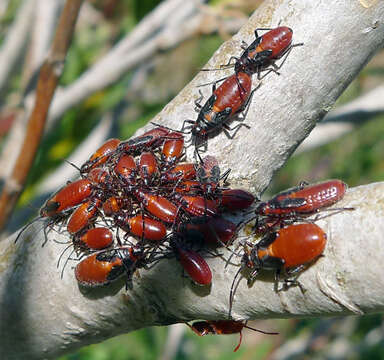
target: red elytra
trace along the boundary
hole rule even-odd
[[[126,218],[125,220],[129,227],[129,232],[134,235],[141,238],[142,237],[148,240],[155,241],[159,241],[163,239],[166,235],[166,228],[161,222],[146,216],[140,215],[136,215],[138,216],[130,217]]]
[[[226,109],[230,108],[231,112],[229,116],[233,115],[242,109],[251,92],[252,80],[248,73],[240,72],[229,77],[212,93],[216,96],[216,101],[214,102],[212,110],[215,112],[220,112]]]
[[[83,173],[89,172],[92,169],[101,165],[106,162],[111,154],[116,150],[120,143],[120,140],[118,139],[113,138],[108,140],[99,148],[96,151],[90,158],[90,159],[81,166],[80,172]]]
[[[176,166],[169,170],[165,172],[162,176],[162,180],[165,181],[187,180],[193,179],[196,175],[196,172],[195,165],[191,163],[180,163],[182,164],[177,164]]]
[[[291,225],[281,229],[274,233],[268,235],[256,245],[257,247],[256,255],[262,267],[268,269],[276,268],[268,261],[272,258],[281,259],[281,264],[277,266],[288,270],[311,262],[318,258],[323,252],[325,247],[327,238],[325,233],[318,225],[309,223]]]
[[[202,256],[198,253],[192,250],[187,250],[177,246],[178,259],[183,268],[190,277],[196,284],[201,285],[210,285],[212,280],[212,274],[211,270],[209,266]]]
[[[215,216],[218,212],[218,208],[217,201],[213,200],[207,199],[201,196],[190,196],[178,194],[175,194],[174,197],[176,201],[180,203],[180,204],[186,211],[195,216]]]
[[[79,204],[85,200],[91,195],[92,191],[92,186],[91,182],[87,179],[81,179],[74,182],[70,183],[61,189],[52,197],[47,201],[40,211],[40,215],[43,217],[53,217],[60,214],[64,211],[73,207]]]
[[[277,59],[281,57],[288,49],[292,42],[293,32],[291,28],[284,26],[274,28],[262,35],[259,44],[255,48],[248,51],[248,56],[253,59],[256,59],[261,52],[270,50],[269,59]]]
[[[225,207],[228,211],[242,210],[247,208],[253,204],[255,198],[250,192],[240,189],[229,189],[221,191],[221,206]]]
[[[347,187],[345,183],[339,180],[330,180],[313,185],[296,187],[283,192],[276,195],[270,200],[259,204],[256,209],[256,214],[265,216],[268,215],[283,215],[295,213],[313,213],[320,209],[331,205],[342,199],[345,194]]]
[[[203,235],[204,239],[207,243],[216,245],[229,244],[233,239],[236,233],[237,227],[234,223],[221,217],[201,217],[203,218],[194,219],[190,222],[185,224],[186,229],[189,230],[193,229],[199,232]]]
[[[176,219],[178,210],[177,206],[167,199],[159,195],[147,193],[141,189],[136,189],[135,193],[134,193],[137,198],[143,205],[146,210],[156,217],[163,221],[167,223],[173,223]]]
[[[68,221],[67,225],[67,229],[70,234],[76,234],[82,230],[86,227],[90,225],[90,220],[95,217],[98,208],[101,203],[101,201],[97,199],[91,200],[84,203],[79,206],[72,214]]]
[[[122,155],[115,166],[114,171],[117,176],[124,181],[129,183],[130,184],[134,184],[137,173],[137,167],[133,156],[129,155]]]
[[[184,147],[184,138],[182,134],[177,132],[173,132],[168,135],[163,145],[161,153],[162,153],[162,160],[165,164],[165,166],[170,166],[174,164],[180,157],[183,153]]]
[[[223,320],[209,320],[205,321],[201,321],[195,322],[191,325],[186,323],[190,328],[193,331],[199,336],[212,335],[224,335],[239,334],[239,342],[233,351],[236,352],[240,348],[242,340],[242,329],[247,328],[259,332],[266,334],[272,335],[276,335],[279,333],[271,332],[267,332],[247,326],[247,321]]]
[[[93,228],[88,230],[82,235],[79,238],[80,243],[84,245],[89,249],[98,250],[106,248],[110,246],[113,242],[113,235],[111,231],[107,228],[102,227]]]
[[[149,152],[143,152],[140,157],[138,166],[141,179],[143,180],[146,185],[147,185],[151,182],[153,177],[158,173],[158,165],[156,157],[151,153]]]
[[[104,261],[99,260],[98,257],[99,254],[96,253],[87,257],[77,264],[75,271],[75,275],[78,282],[83,286],[92,287],[106,285],[120,276],[124,274],[125,270],[123,264],[123,262],[121,258],[117,256],[112,256]]]

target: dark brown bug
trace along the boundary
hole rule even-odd
[[[187,323],[185,324],[199,336],[212,335],[222,335],[239,334],[240,336],[238,345],[235,347],[234,352],[235,352],[240,348],[242,340],[242,330],[245,328],[265,334],[273,335],[277,335],[279,333],[271,332],[267,332],[247,326],[247,321],[223,320],[209,320],[205,321],[201,321],[195,322],[191,325]]]

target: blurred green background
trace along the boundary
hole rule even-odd
[[[380,359],[384,359],[384,329],[381,315],[332,319],[276,320],[253,322],[249,325],[268,331],[279,331],[279,336],[269,336],[245,330],[243,344],[237,353],[232,352],[238,341],[238,336],[216,336],[198,337],[187,328],[155,327],[116,337],[102,343],[86,347],[75,353],[60,358],[60,360],[188,359]],[[113,128],[113,136],[124,139],[129,137],[167,104],[205,63],[222,42],[231,36],[222,32],[214,34],[195,36],[167,52],[156,54],[156,58],[144,82],[132,92],[126,88],[134,75],[131,71],[113,85],[90,96],[86,101],[66,112],[54,130],[46,135],[42,144],[35,164],[29,176],[27,188],[19,202],[18,211],[22,211],[35,198],[35,190],[41,181],[69,156],[99,121],[104,113],[123,103],[130,106],[124,106]],[[338,178],[353,186],[382,180],[384,176],[384,124],[382,115],[376,115],[365,119],[351,132],[339,139],[318,148],[293,156],[282,170],[276,175],[267,195],[295,185],[302,181],[314,182],[330,178]],[[64,86],[70,84],[126,34],[130,32],[140,20],[158,4],[160,0],[99,0],[87,2],[99,16],[97,24],[84,22],[78,25],[60,83]],[[338,105],[349,102],[384,81],[384,53],[380,52],[353,82],[338,101]],[[255,1],[216,0],[209,3],[220,18],[237,17],[247,17],[255,7]],[[10,1],[6,14],[1,21],[2,37],[14,19],[19,1]],[[5,108],[22,85],[21,75],[15,75],[3,101]],[[171,355],[167,355],[170,350],[168,343],[172,337],[178,339]],[[0,136],[5,139],[8,129],[0,123]],[[172,82],[168,80],[172,71]]]

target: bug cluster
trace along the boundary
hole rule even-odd
[[[85,256],[75,267],[75,276],[82,286],[96,286],[105,285],[125,274],[129,285],[133,274],[138,268],[148,268],[164,258],[175,256],[194,282],[201,285],[210,285],[212,277],[211,270],[199,251],[207,243],[214,245],[228,244],[232,239],[236,231],[236,224],[224,219],[220,214],[225,210],[237,210],[249,207],[254,201],[253,195],[243,190],[224,187],[226,174],[221,175],[216,159],[210,156],[205,157],[202,163],[194,164],[181,161],[184,154],[184,135],[159,126],[142,135],[124,142],[112,138],[101,146],[80,169],[81,179],[68,184],[51,197],[41,209],[40,215],[47,218],[53,223],[61,223],[72,238],[72,244],[79,253]]]
[[[275,271],[275,290],[278,291],[279,281],[283,280],[283,288],[299,284],[294,276],[321,256],[326,244],[326,233],[307,217],[335,203],[344,196],[347,187],[342,181],[332,180],[313,185],[303,184],[280,193],[266,201],[258,201],[252,210],[247,209],[254,203],[255,197],[245,190],[229,188],[226,183],[227,172],[222,175],[216,159],[211,156],[201,157],[199,148],[207,148],[208,139],[222,130],[231,139],[242,123],[230,129],[229,124],[240,112],[245,112],[255,90],[252,90],[252,75],[279,71],[284,59],[278,67],[274,62],[288,54],[293,47],[301,44],[292,44],[292,29],[281,26],[273,29],[255,29],[255,40],[249,45],[242,43],[243,53],[238,57],[232,57],[221,68],[234,67],[234,74],[216,82],[207,101],[202,105],[202,94],[195,104],[198,115],[196,120],[185,120],[179,131],[158,126],[138,137],[125,141],[111,139],[98,149],[80,169],[81,179],[68,184],[51,197],[41,209],[40,215],[48,219],[48,224],[61,224],[71,236],[72,245],[82,256],[75,268],[76,279],[83,286],[92,287],[106,285],[125,274],[129,286],[136,270],[153,266],[165,258],[175,257],[192,280],[197,284],[206,286],[211,284],[212,272],[203,255],[210,248],[231,245],[240,226],[221,217],[224,211],[248,210],[255,223],[252,229],[262,239],[257,242],[246,241],[240,244],[240,251],[232,251],[242,262],[233,280],[229,298],[229,321],[200,321],[188,326],[198,335],[240,333],[240,345],[242,328],[249,328],[244,322],[231,320],[231,311],[238,282],[243,274],[251,284],[262,269]],[[184,134],[190,134],[198,159],[197,163],[184,162],[185,145]],[[267,32],[259,36],[261,30]]]

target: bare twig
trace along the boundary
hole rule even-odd
[[[64,4],[64,0],[52,0],[48,1],[44,0],[35,0],[35,9],[34,20],[31,33],[31,38],[28,47],[28,51],[23,71],[23,82],[25,85],[21,87],[24,88],[27,83],[42,64],[46,58],[53,36],[55,27],[57,23],[57,19]]]
[[[12,212],[17,200],[23,189],[29,170],[33,163],[41,138],[50,103],[62,71],[64,61],[72,36],[77,17],[82,1],[80,0],[68,0],[62,13],[50,52],[47,59],[41,68],[38,80],[35,105],[28,123],[26,134],[21,151],[10,178],[7,179],[0,196],[0,229],[3,228]]]
[[[53,126],[55,121],[68,109],[82,101],[96,91],[100,90],[120,79],[125,72],[140,64],[149,61],[158,50],[164,50],[176,45],[184,40],[200,31],[200,27],[207,21],[205,15],[198,14],[191,16],[197,11],[195,2],[191,2],[185,7],[185,2],[178,0],[169,0],[163,2],[151,13],[128,35],[104,57],[71,85],[63,89],[58,89],[52,102],[49,113],[49,118],[47,126],[48,131]],[[15,133],[12,132],[4,148],[3,155],[0,159],[0,176],[4,177],[8,176],[15,160],[18,144],[17,140],[22,132],[23,120],[16,121]],[[224,25],[228,25],[225,29],[232,32],[240,26],[241,22],[225,21]],[[197,0],[198,5],[204,0]],[[219,22],[216,27],[220,26]]]
[[[295,154],[297,154],[328,143],[355,129],[356,125],[368,118],[372,117],[384,111],[384,105],[382,100],[384,97],[384,86],[380,86],[350,102],[331,111],[324,119],[304,141],[297,149]]]
[[[29,29],[32,23],[32,20],[35,8],[35,0],[25,0],[19,10],[15,21],[11,28],[10,28],[0,52],[0,92],[2,92],[6,85],[8,79],[15,64],[17,64],[17,60],[22,54],[26,42],[30,33]]]
[[[72,84],[58,92],[54,99],[50,110],[49,117],[53,120],[58,118],[68,109],[82,101],[94,92],[98,91],[120,79],[125,72],[150,58],[153,54],[162,49],[168,48],[182,41],[191,34],[180,29],[183,23],[190,22],[189,16],[193,19],[198,10],[194,1],[186,3],[179,0],[169,0],[162,4],[146,17],[131,34],[127,35],[123,40],[108,52],[109,53],[80,77]],[[152,24],[150,19],[155,19]],[[197,32],[197,26],[193,30]],[[149,34],[153,34],[149,39]]]

